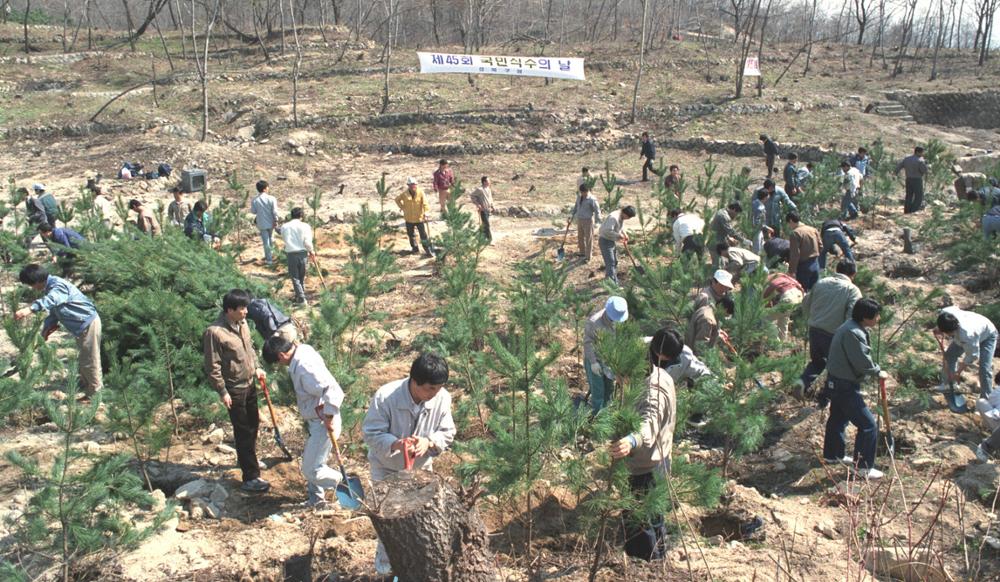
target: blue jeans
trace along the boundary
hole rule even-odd
[[[806,392],[821,373],[825,370],[832,341],[833,335],[821,329],[809,326],[809,346],[810,360],[805,369],[800,379],[803,382]]]
[[[602,375],[594,374],[590,368],[590,364],[585,362],[585,368],[589,389],[589,398],[593,413],[596,414],[607,405],[613,394],[614,382]]]
[[[268,265],[271,265],[273,261],[272,253],[273,247],[273,242],[272,238],[273,234],[273,229],[259,229],[260,235],[263,245],[265,260]]]
[[[857,218],[859,213],[857,205],[855,201],[855,192],[848,192],[843,195],[841,206],[841,219],[853,219]]]
[[[997,333],[993,333],[992,335],[981,341],[979,348],[979,373],[978,375],[980,384],[981,396],[985,398],[992,391],[993,383],[993,358],[997,343]],[[946,362],[950,371],[954,372],[957,368],[958,358],[964,353],[964,349],[954,341],[948,348],[945,353]]]
[[[984,237],[986,240],[990,240],[994,236],[1000,236],[1000,216],[996,216],[984,215],[982,219],[982,225]]]
[[[798,263],[795,275],[796,280],[800,283],[807,292],[815,285],[819,278],[819,257],[814,257],[810,259],[802,260]]]
[[[857,430],[854,448],[854,461],[861,470],[874,467],[877,439],[877,428],[875,419],[862,397],[859,384],[831,377],[827,382],[830,400],[830,414],[826,426],[822,456],[826,459],[842,459],[846,454],[846,439],[845,430],[848,423],[855,425]]]
[[[599,238],[599,246],[605,267],[606,278],[617,284],[619,283],[617,275],[617,245],[616,241]]]
[[[847,238],[842,230],[838,229],[832,229],[822,232],[823,249],[821,251],[819,259],[819,270],[826,269],[826,255],[831,252],[835,246],[839,247],[844,253],[844,257],[853,261],[854,257]]]

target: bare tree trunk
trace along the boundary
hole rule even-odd
[[[122,0],[128,31],[128,41],[132,52],[135,53],[135,39],[133,35],[133,32],[135,28],[128,0]]]
[[[384,66],[382,102],[380,114],[385,114],[388,109],[390,101],[389,90],[389,80],[390,64],[395,33],[395,27],[397,19],[398,4],[400,0],[384,0],[388,14],[386,24],[386,39],[384,47]]]
[[[64,0],[63,5],[63,19],[61,41],[62,49],[64,53],[68,52],[67,37],[67,32],[69,25],[69,4],[68,0]]]
[[[251,8],[253,12],[251,21],[252,20],[257,41],[263,53],[266,62],[270,62],[270,56],[264,41],[261,36],[260,29],[258,25],[257,12],[257,4],[255,1]]]
[[[430,4],[432,24],[432,30],[435,41],[435,46],[441,46],[441,42],[439,33],[438,20],[438,11],[437,4],[436,0],[430,0]]]
[[[281,38],[280,47],[280,53],[283,57],[285,53],[286,44],[285,31],[285,23],[284,4],[283,0],[278,0],[279,11],[280,15],[280,40]]]
[[[807,75],[809,71],[811,62],[811,56],[815,31],[817,10],[817,0],[813,0],[809,17],[808,36],[808,45],[803,72],[803,76]]]
[[[293,126],[297,128],[299,123],[297,104],[298,100],[298,83],[302,58],[302,51],[297,28],[297,22],[295,16],[294,5],[290,11],[292,29],[296,55],[293,67],[293,73],[292,77],[293,83],[292,99],[293,111]]]
[[[331,0],[331,4],[333,9],[334,25],[339,27],[340,21],[341,16],[340,11],[340,6],[337,0]]]
[[[737,80],[736,85],[735,98],[740,98],[742,95],[745,63],[750,51],[753,42],[753,38],[760,6],[760,0],[755,0],[751,3],[749,11],[745,19],[747,26],[742,35],[743,39],[740,51],[740,57],[737,61]]]
[[[939,51],[944,39],[944,27],[945,21],[944,4],[944,0],[938,0],[939,15],[938,16],[938,33],[933,54],[932,64],[932,68],[929,81],[934,81],[937,77],[937,70]]]
[[[175,72],[175,67],[167,45],[164,37],[158,23],[154,21],[154,27],[156,30],[165,54],[167,58],[171,73]],[[154,85],[154,93],[155,91],[155,83]]]
[[[194,52],[197,70],[201,84],[202,98],[202,123],[200,141],[205,142],[207,138],[209,105],[208,94],[208,66],[209,48],[213,29],[218,16],[222,0],[216,0],[210,16],[206,11],[207,22],[204,35],[204,46],[202,54],[200,54],[195,29],[196,22],[195,13],[195,0],[191,0],[191,30],[192,42],[195,48]]]
[[[902,72],[902,60],[906,54],[907,48],[912,36],[913,20],[914,20],[917,4],[917,0],[907,0],[906,12],[904,14],[900,47],[892,73],[893,78]]]
[[[28,23],[31,6],[31,0],[26,0],[26,6],[23,18],[24,51],[27,56],[28,63],[30,63],[30,47],[28,29]]]
[[[768,0],[760,32],[758,51],[758,65],[760,68],[761,73],[757,79],[757,94],[758,98],[762,97],[763,83],[763,72],[762,59],[766,28],[768,21],[771,4],[771,0]],[[813,18],[815,18],[816,0],[814,0],[813,11],[814,15]],[[812,43],[812,38],[810,38],[810,46]]]
[[[640,87],[644,64],[644,57],[646,45],[647,23],[648,6],[649,0],[642,0],[642,18],[638,68],[634,88],[630,119],[630,123],[635,123],[636,119],[638,94]]]

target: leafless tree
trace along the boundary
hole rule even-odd
[[[750,0],[751,2],[744,21],[745,25],[741,35],[740,57],[737,60],[735,98],[739,98],[742,96],[745,64],[750,52],[753,42],[754,34],[757,25],[757,21],[761,6],[761,0]]]
[[[817,0],[813,0],[809,15],[808,36],[808,45],[804,67],[802,74],[803,76],[807,75],[810,69],[812,49],[816,26],[818,2]],[[763,42],[763,31],[762,33],[762,44]]]
[[[26,0],[26,5],[23,19],[24,51],[30,62],[30,48],[28,28],[28,22],[31,9],[31,0]]]
[[[938,58],[940,49],[944,41],[945,23],[945,17],[944,0],[938,0],[938,22],[937,37],[933,54],[932,67],[929,81],[934,81],[937,77]]]
[[[384,69],[382,102],[381,107],[380,114],[386,113],[390,104],[389,83],[390,62],[398,26],[398,17],[400,0],[383,0],[383,4],[386,12],[385,29],[385,42],[383,48]]]
[[[205,26],[203,47],[199,47],[196,31],[196,11],[195,0],[191,0],[190,10],[192,43],[195,48],[194,54],[197,72],[201,84],[202,100],[202,124],[200,136],[200,141],[204,142],[207,138],[209,106],[208,93],[208,66],[209,48],[213,29],[219,14],[222,0],[215,0],[213,8],[209,14],[206,4],[206,17],[207,21]]]
[[[911,41],[915,15],[917,7],[918,0],[905,0],[905,10],[902,23],[900,45],[891,76],[895,77],[903,71],[902,65],[902,61],[906,54],[908,46]]]
[[[642,0],[642,19],[639,52],[638,66],[634,89],[630,119],[631,123],[635,123],[636,118],[638,94],[640,86],[644,65],[644,60],[646,45],[647,21],[649,0]]]
[[[976,0],[974,7],[975,14],[977,21],[976,33],[973,45],[973,49],[978,51],[978,63],[981,67],[987,59],[992,36],[994,20],[995,15],[1000,4],[1000,0]]]
[[[854,15],[858,25],[858,32],[857,45],[863,45],[864,36],[871,17],[871,12],[874,4],[874,0],[853,0],[854,6]]]
[[[298,103],[298,84],[302,59],[302,51],[295,14],[294,6],[290,11],[295,53],[295,59],[293,65],[293,71],[292,75],[293,85],[292,98],[293,124],[296,129],[299,125],[299,121],[297,105]]]

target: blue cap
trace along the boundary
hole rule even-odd
[[[605,305],[605,314],[612,322],[619,323],[626,321],[629,315],[627,303],[624,298],[617,296],[612,296],[607,301]]]

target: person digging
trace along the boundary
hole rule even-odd
[[[308,484],[306,507],[320,507],[326,504],[325,491],[337,488],[345,476],[326,464],[334,445],[329,437],[339,438],[342,424],[340,410],[345,395],[339,384],[330,372],[318,352],[307,344],[294,344],[279,335],[272,335],[264,344],[262,355],[265,363],[287,367],[293,385],[300,414],[308,427],[308,436],[302,456],[301,470]]]

